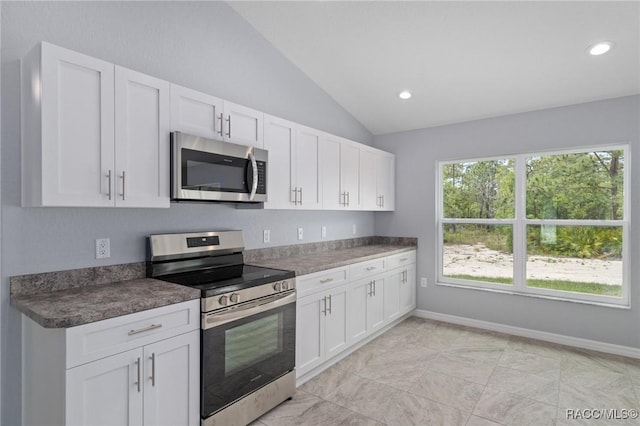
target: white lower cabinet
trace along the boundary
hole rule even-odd
[[[415,251],[400,254],[352,264],[348,266],[297,277],[298,296],[297,305],[296,349],[296,362],[297,378],[313,376],[323,364],[351,346],[379,331],[392,322],[415,309],[416,292],[415,271]],[[393,270],[387,270],[387,265],[393,265]]]
[[[199,299],[67,329],[44,329],[26,317],[23,320],[23,365],[24,371],[23,394],[23,425],[155,425],[200,425],[200,354]],[[85,353],[74,352],[77,347],[93,349]]]
[[[347,347],[347,331],[346,322],[347,305],[346,300],[347,292],[345,287],[337,287],[328,291],[315,294],[299,299],[297,303],[296,352],[296,365],[297,375],[301,376],[312,370]]]

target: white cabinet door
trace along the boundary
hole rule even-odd
[[[394,169],[395,161],[395,156],[385,153],[379,155],[377,163],[377,174],[376,178],[377,186],[377,204],[381,210],[390,211],[395,210],[395,173]]]
[[[349,285],[347,300],[347,327],[349,344],[353,344],[363,338],[367,335],[367,300],[369,296],[371,280],[366,279],[355,282]]]
[[[390,272],[385,276],[384,285],[384,316],[386,323],[400,316],[400,290],[401,284],[404,280],[404,270],[399,270],[397,269]]]
[[[147,75],[121,67],[115,66],[115,116],[116,148],[115,175],[113,179],[115,205],[123,207],[169,207],[169,122],[170,116],[169,83]]]
[[[325,322],[325,356],[327,359],[346,349],[348,340],[347,323],[347,290],[345,285],[335,289],[325,296],[324,304],[326,303],[324,320]]]
[[[198,330],[158,342],[144,347],[144,424],[150,426],[199,425],[200,421],[199,403],[200,399],[199,394],[200,381],[199,372],[200,353],[199,349],[201,333]]]
[[[324,319],[325,301],[324,294],[315,294],[297,300],[296,307],[296,370],[299,377],[305,374],[321,364],[324,360],[325,334],[325,323]]]
[[[358,209],[360,206],[359,183],[359,164],[360,150],[356,144],[348,141],[342,141],[340,148],[340,193],[346,197],[345,207],[349,209]]]
[[[297,207],[295,200],[295,169],[292,162],[296,139],[296,132],[295,123],[265,114],[264,121],[264,147],[268,150],[269,154],[267,169],[268,202],[264,203],[264,209],[288,209]]]
[[[113,206],[113,194],[110,200],[109,173],[114,179],[114,68],[113,64],[42,42],[22,62],[23,82],[23,140],[22,144],[23,178],[23,204],[27,206]]]
[[[223,105],[224,112],[223,133],[223,137],[225,141],[237,144],[263,148],[263,125],[264,115],[262,112],[224,100]]]
[[[407,265],[404,281],[403,279],[400,286],[400,314],[402,315],[411,311],[416,308],[416,264]]]
[[[371,288],[367,300],[367,332],[370,333],[383,326],[384,322],[384,278],[379,276],[372,280]]]
[[[360,202],[362,210],[379,210],[378,202],[377,181],[378,155],[375,151],[363,148],[360,153],[360,166],[359,170],[360,190]]]
[[[140,348],[115,355],[70,369],[66,373],[66,425],[83,426],[141,425],[143,421],[143,350]]]
[[[179,131],[196,136],[219,140],[223,140],[223,132],[222,127],[223,119],[223,103],[222,99],[177,85],[171,84],[171,131]]]
[[[320,132],[304,126],[297,126],[296,145],[294,160],[296,174],[296,188],[298,195],[299,207],[305,209],[317,210],[322,208],[322,203],[320,187],[319,162],[320,138]]]
[[[341,192],[340,173],[340,156],[341,144],[339,140],[331,135],[324,135],[320,140],[320,162],[322,169],[321,175],[322,185],[322,208],[325,210],[338,210],[346,206],[346,199]]]

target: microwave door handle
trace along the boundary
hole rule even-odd
[[[249,196],[249,200],[253,200],[255,196],[257,190],[258,182],[258,176],[257,163],[253,153],[249,152],[248,155],[251,165],[253,176],[250,194]]]

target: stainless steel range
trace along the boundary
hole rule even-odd
[[[295,390],[295,357],[296,285],[294,272],[253,266],[244,264],[242,231],[223,231],[180,234],[150,235],[149,240],[149,260],[147,264],[147,276],[200,289],[201,293],[201,408],[202,425],[246,425],[293,395]]]

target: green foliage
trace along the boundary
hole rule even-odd
[[[526,217],[530,219],[621,220],[623,215],[623,179],[625,160],[622,150],[603,151],[531,157],[526,160]],[[443,166],[443,215],[447,218],[502,219],[515,218],[515,160],[507,158],[502,160],[450,163]],[[527,241],[530,253],[588,258],[601,257],[620,258],[622,249],[622,228],[592,227],[558,227],[554,230],[556,242],[552,244],[544,240],[540,226],[528,226]],[[513,250],[512,228],[508,226],[462,225],[445,225],[445,244],[473,244],[480,242],[493,249],[508,252]]]
[[[622,293],[622,285],[610,285],[598,283],[561,280],[527,279],[527,286],[532,287],[565,291],[572,292],[621,297]],[[491,277],[475,276],[463,274],[457,274],[453,275],[447,275],[447,277],[468,280],[490,282],[501,284],[512,284],[512,278],[496,277]]]

